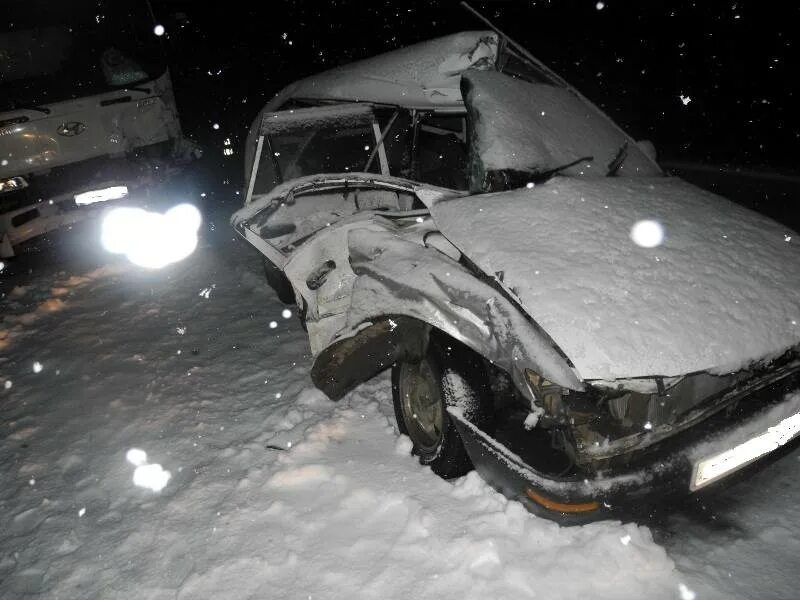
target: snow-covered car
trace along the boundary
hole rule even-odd
[[[295,303],[308,332],[313,357],[312,380],[328,397],[339,399],[352,387],[390,368],[398,428],[410,437],[419,459],[445,478],[462,475],[473,466],[496,488],[543,514],[581,519],[601,517],[643,499],[704,490],[791,441],[800,431],[800,406],[782,393],[798,383],[800,331],[800,252],[796,235],[775,222],[662,172],[650,144],[636,142],[559,76],[498,31],[458,33],[343,66],[288,85],[257,116],[248,141],[246,202],[232,217],[234,228],[264,256],[268,280],[283,301]]]
[[[56,4],[42,0],[11,0],[3,4],[5,20],[0,26],[0,258],[14,256],[23,244],[42,235],[99,213],[104,204],[134,195],[134,190],[156,183],[200,153],[198,148],[183,136],[173,94],[172,83],[157,33],[163,33],[154,22],[148,0],[101,2],[83,0]]]

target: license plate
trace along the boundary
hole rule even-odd
[[[800,434],[800,412],[783,420],[763,433],[756,436],[730,449],[699,461],[695,465],[690,487],[692,491],[696,490],[716,481],[749,464],[782,446],[796,437]]]

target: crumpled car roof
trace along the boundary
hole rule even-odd
[[[470,68],[481,68],[495,63],[498,51],[498,37],[492,31],[467,31],[419,43],[355,62],[302,79],[285,88],[270,104],[271,111],[290,98],[348,101],[362,101],[405,106],[410,108],[463,107],[459,86],[460,74]]]

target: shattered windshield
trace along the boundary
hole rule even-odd
[[[661,175],[659,167],[634,144],[629,144],[625,132],[570,89],[545,83],[532,82],[510,77],[504,73],[471,71],[462,77],[462,90],[471,127],[470,146],[470,189],[477,191],[508,189],[561,174],[576,177],[644,177]]]
[[[312,174],[358,172],[381,173],[448,188],[462,190],[467,189],[467,157],[466,119],[464,114],[438,114],[433,111],[418,111],[362,108],[357,104],[339,107],[329,106],[285,110],[266,116],[263,130],[265,134],[253,194],[265,194],[281,182]],[[382,142],[375,148],[377,139]]]
[[[71,0],[67,2],[49,2],[45,0],[8,0],[3,3],[4,18],[0,26],[0,110],[9,110],[51,103],[103,92],[118,87],[129,86],[158,77],[165,69],[158,40],[153,34],[153,22],[146,2],[139,0]]]

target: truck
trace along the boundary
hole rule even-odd
[[[200,154],[199,148],[183,136],[163,46],[164,27],[157,24],[147,0],[75,0],[58,4],[41,0],[10,0],[4,3],[4,19],[0,27],[0,258],[14,257],[27,242],[98,213],[100,206],[129,197],[137,189],[152,185]]]

